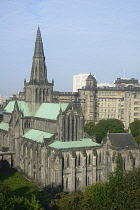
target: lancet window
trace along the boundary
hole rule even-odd
[[[78,140],[79,126],[79,121],[78,116],[69,115],[67,116],[63,119],[63,141],[76,141]]]
[[[31,126],[30,122],[27,120],[24,122],[24,128],[30,128]]]

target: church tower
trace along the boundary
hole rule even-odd
[[[31,72],[30,81],[28,82],[25,81],[24,83],[25,87],[25,101],[27,102],[31,102],[39,104],[45,102],[52,102],[53,92],[53,87],[54,83],[52,80],[52,83],[49,83],[47,77],[47,70],[45,62],[45,58],[44,53],[42,39],[41,35],[40,28],[38,27],[35,44],[34,54],[33,59]]]

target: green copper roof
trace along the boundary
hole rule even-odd
[[[19,110],[23,112],[23,116],[30,116],[29,107],[27,102],[22,101],[18,101],[18,104]]]
[[[17,101],[19,110],[23,112],[23,116],[30,116],[29,107],[28,108],[28,103],[23,101]],[[12,113],[12,112],[14,109],[15,101],[10,101],[5,108],[6,112],[11,113]]]
[[[50,147],[58,149],[63,149],[72,148],[87,147],[100,146],[100,144],[93,142],[92,139],[82,139],[79,141],[74,141],[64,142],[58,141],[54,142],[48,146]]]
[[[43,139],[45,138],[49,138],[53,136],[54,134],[44,132],[39,130],[32,129],[28,131],[21,137],[24,137],[28,139],[29,139],[42,143]]]
[[[0,122],[0,129],[6,131],[8,131],[9,127],[9,124],[7,123],[2,122],[1,124]]]
[[[61,108],[62,112],[65,111],[66,107],[67,109],[68,104],[64,104],[50,103],[42,103],[35,115],[35,117],[43,118],[48,119],[56,120],[60,110]]]
[[[13,109],[14,109],[15,101],[10,101],[5,108],[6,112],[11,113],[12,113]]]

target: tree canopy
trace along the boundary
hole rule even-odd
[[[101,142],[102,139],[106,136],[108,131],[111,133],[122,133],[126,132],[124,128],[124,126],[123,122],[117,119],[103,119],[99,121],[96,125],[92,122],[86,124],[85,127],[85,131],[88,135],[92,136],[96,136],[97,142]]]
[[[140,135],[140,120],[135,120],[134,122],[130,123],[129,127],[133,136],[135,137],[139,135]]]
[[[86,124],[84,128],[84,130],[88,135],[93,136],[95,135],[95,129],[96,127],[94,122],[90,122]]]
[[[41,205],[38,200],[36,200],[35,196],[32,196],[31,200],[28,199],[23,197],[15,197],[12,192],[10,188],[4,184],[0,183],[0,209],[2,210],[6,210],[8,209],[13,210],[18,209],[23,210],[21,209],[26,210],[42,210],[44,209]]]
[[[130,123],[129,127],[133,136],[139,145],[140,143],[140,120],[135,120],[134,122]]]

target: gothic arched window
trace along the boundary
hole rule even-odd
[[[43,102],[45,102],[45,89],[43,89]]]
[[[68,187],[68,178],[66,178],[66,190]]]
[[[70,117],[68,117],[68,142],[70,139]]]
[[[76,184],[77,187],[79,187],[80,183],[79,177],[77,177]]]
[[[75,128],[74,121],[74,115],[72,118],[72,141],[76,140],[74,138],[74,126]]]
[[[77,166],[80,166],[81,162],[81,160],[80,153],[77,157]]]
[[[66,141],[66,127],[65,118],[63,121],[63,129],[64,141]]]
[[[24,123],[24,128],[30,128],[31,126],[29,121],[27,119]]]
[[[88,175],[87,180],[87,185],[90,185],[90,177]]]
[[[38,90],[37,88],[35,94],[36,94],[35,98],[36,96],[36,102],[38,102]]]
[[[39,102],[41,102],[41,95],[42,89],[39,89]]]
[[[67,169],[69,166],[69,154],[67,157]]]
[[[89,153],[88,160],[88,165],[91,165],[91,155]]]
[[[100,151],[99,158],[99,164],[101,164],[101,153]]]

